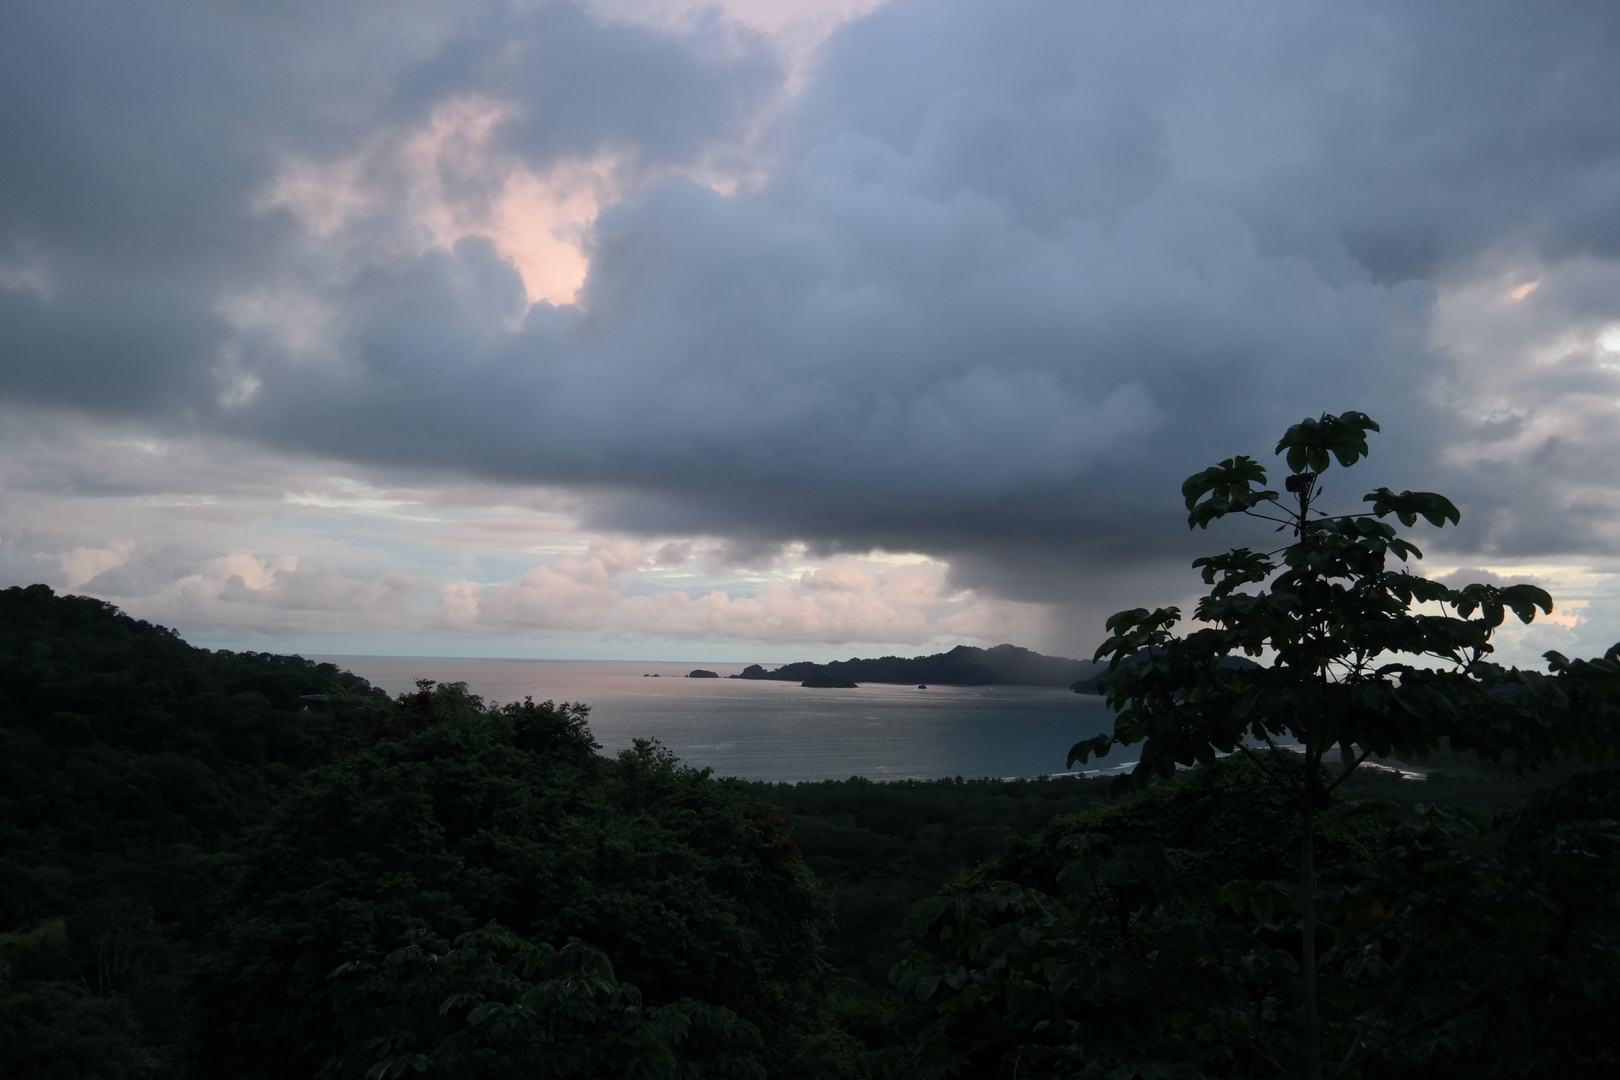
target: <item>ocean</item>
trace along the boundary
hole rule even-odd
[[[398,657],[322,656],[393,694],[412,689],[417,679],[467,683],[470,691],[493,703],[533,699],[587,703],[592,732],[607,753],[628,747],[635,738],[656,739],[687,763],[749,780],[789,782],[860,777],[876,780],[1042,776],[1065,774],[1067,750],[1079,740],[1112,730],[1112,716],[1099,697],[1048,687],[927,687],[865,684],[853,689],[812,689],[785,682],[684,678],[695,664]],[[738,673],[743,665],[700,665],[723,676]],[[1100,764],[1115,769],[1135,756],[1116,753]]]

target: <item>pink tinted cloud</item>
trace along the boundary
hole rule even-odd
[[[682,590],[627,596],[614,580],[650,565],[649,554],[633,543],[594,545],[584,557],[564,555],[553,564],[532,569],[517,584],[483,587],[466,581],[441,591],[441,610],[447,622],[460,629],[617,630],[646,635],[770,641],[839,642],[922,642],[945,636],[1027,636],[1041,621],[1036,606],[993,601],[951,587],[947,566],[931,562],[898,564],[856,559],[839,560],[789,579],[764,581],[752,595],[736,597],[718,589],[696,597]]]

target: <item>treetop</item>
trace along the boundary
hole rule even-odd
[[[1275,454],[1287,452],[1286,461],[1291,472],[1323,473],[1330,465],[1330,457],[1338,460],[1341,466],[1348,467],[1369,454],[1367,432],[1381,430],[1378,424],[1365,414],[1357,411],[1348,411],[1337,416],[1325,413],[1318,419],[1307,418],[1289,428],[1276,445]]]

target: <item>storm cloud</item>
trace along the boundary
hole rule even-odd
[[[1106,3],[895,0],[833,32],[797,80],[773,39],[720,10],[637,22],[577,4],[154,6],[22,3],[0,16],[0,393],[16,405],[90,414],[180,439],[234,438],[272,452],[574,492],[584,526],[630,536],[712,535],[748,551],[796,543],[828,556],[917,551],[949,564],[952,582],[1008,601],[1077,606],[1084,615],[1213,542],[1186,532],[1175,491],[1182,476],[1222,456],[1266,453],[1283,427],[1310,413],[1358,408],[1384,423],[1369,465],[1328,492],[1351,506],[1375,485],[1432,487],[1457,496],[1466,520],[1446,548],[1462,560],[1620,555],[1620,94],[1620,8],[1601,3]],[[520,613],[582,578],[553,571],[485,591],[491,610]],[[82,545],[81,572],[132,556],[108,541]],[[355,585],[374,606],[394,603],[394,585]],[[601,579],[586,599],[621,608]]]

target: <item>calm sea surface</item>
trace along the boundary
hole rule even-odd
[[[417,679],[464,683],[489,703],[533,699],[589,703],[591,729],[606,751],[622,749],[638,737],[655,738],[690,764],[712,767],[717,774],[771,782],[861,777],[877,780],[964,777],[1027,777],[1063,773],[1067,749],[1078,740],[1111,730],[1112,718],[1099,697],[1046,687],[916,687],[872,684],[853,689],[810,689],[783,682],[683,678],[693,664],[323,656],[391,693],[413,689]],[[740,671],[742,665],[704,665],[724,676]],[[1126,758],[1111,755],[1103,764],[1118,767]]]

